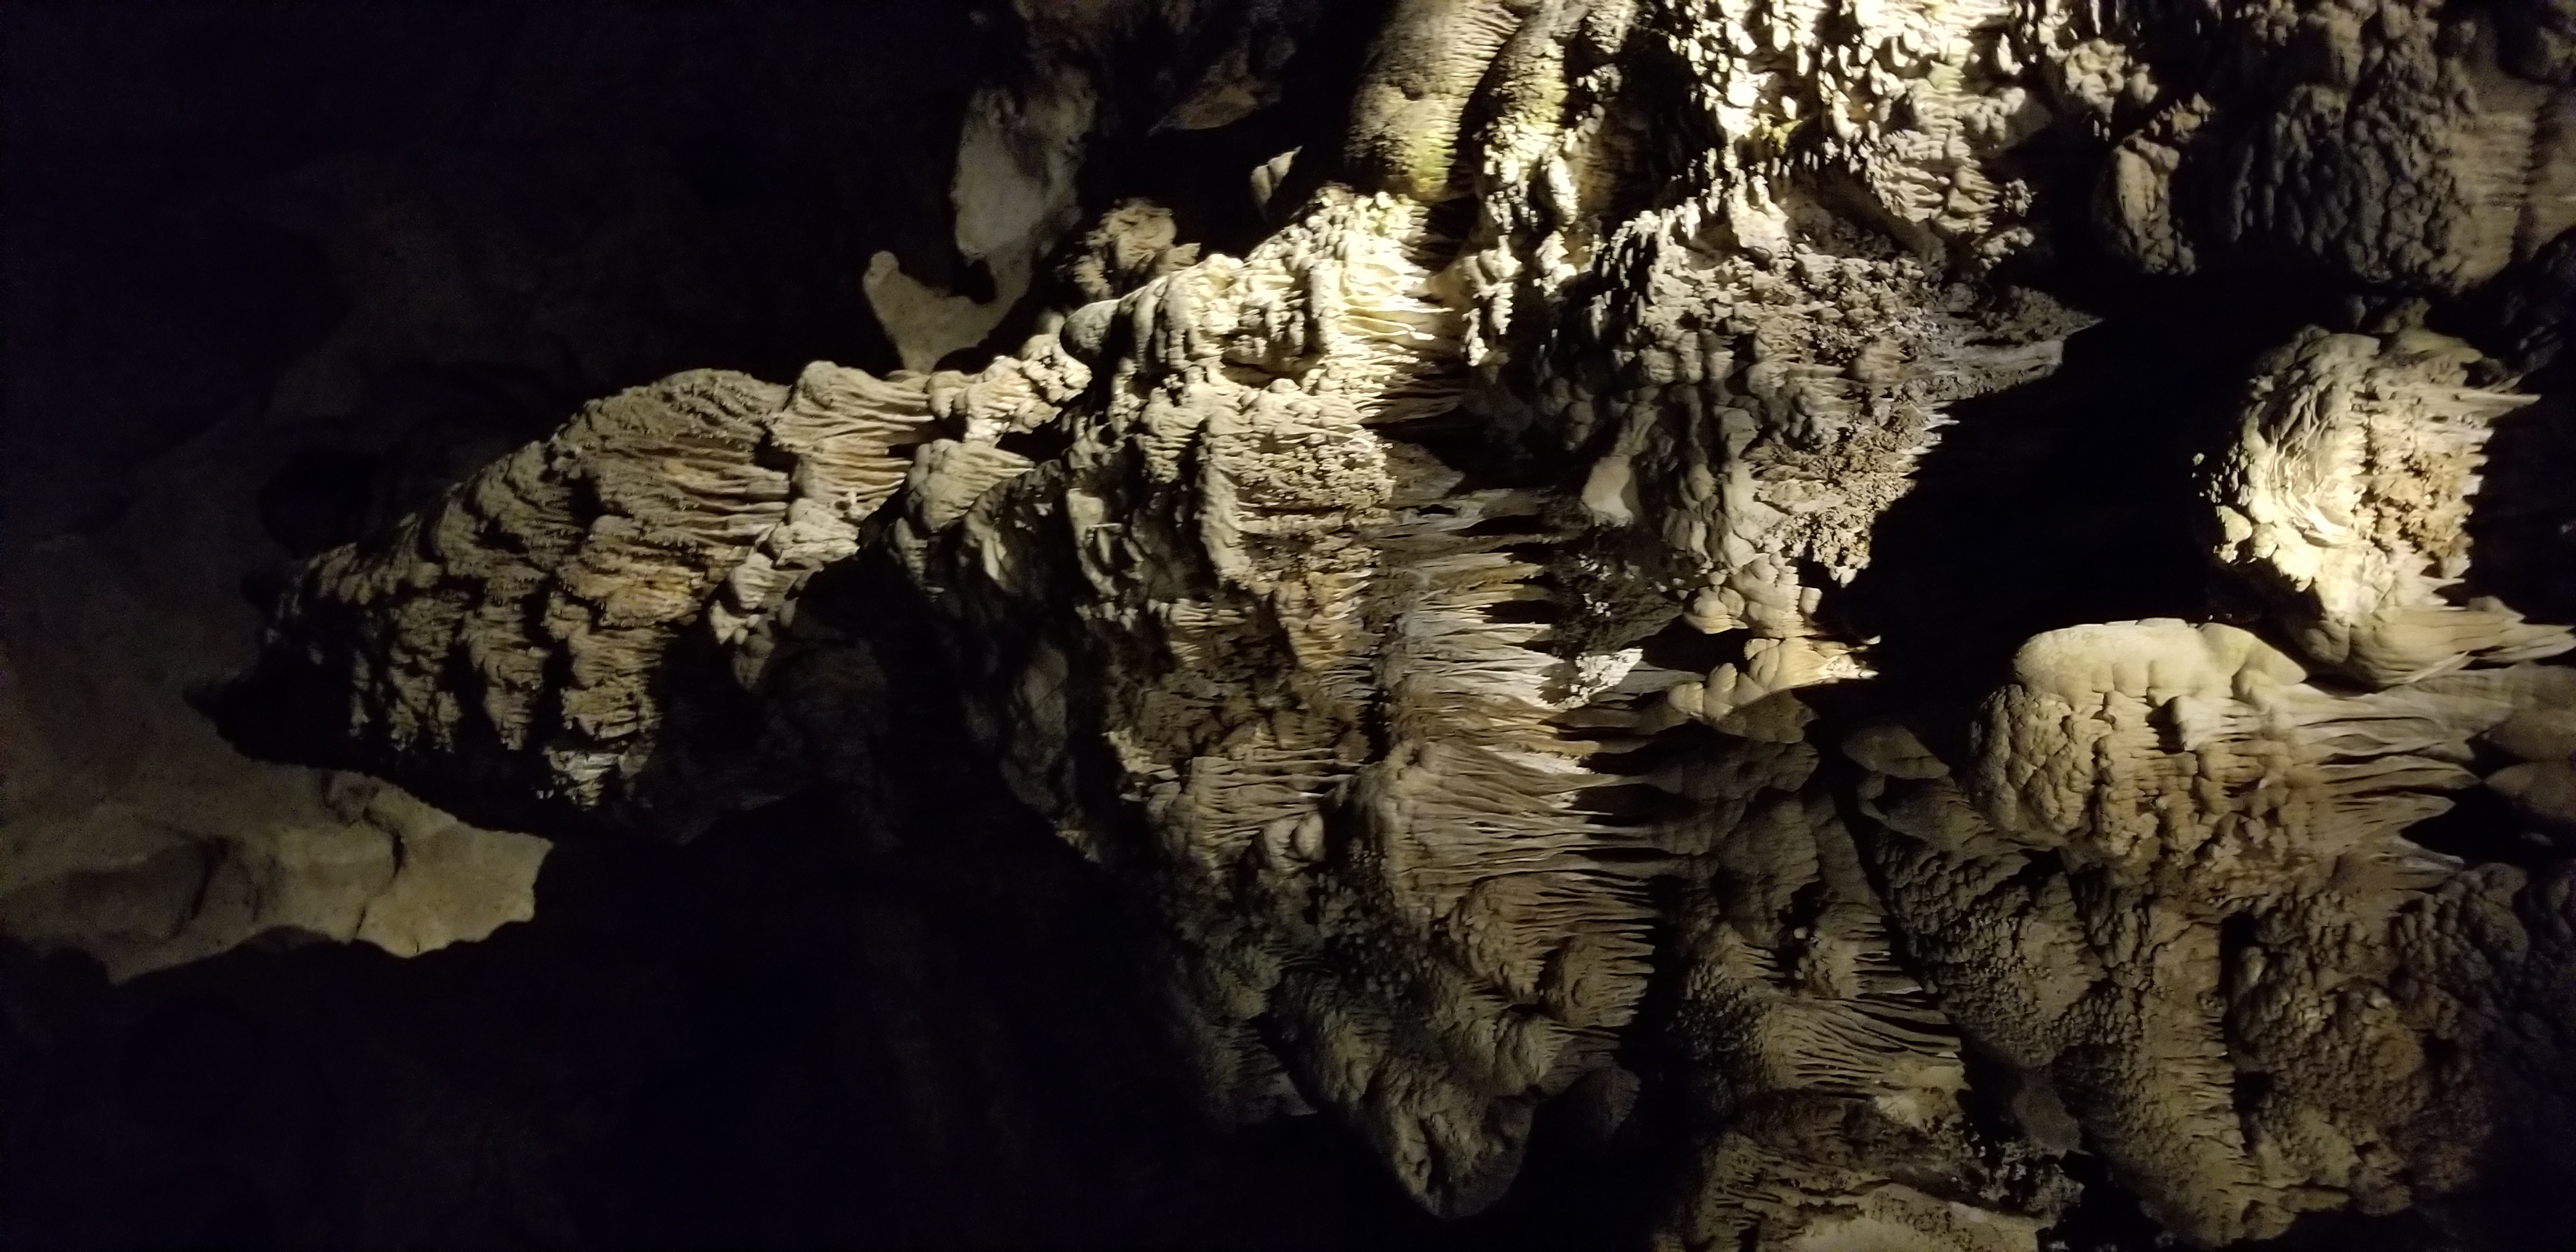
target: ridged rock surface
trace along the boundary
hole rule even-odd
[[[2422,5],[1688,4],[1648,0],[1403,0],[1371,45],[1339,153],[1312,145],[1252,176],[1277,225],[1238,257],[1182,241],[1152,205],[1109,208],[1061,250],[1071,293],[1025,345],[975,372],[809,369],[791,386],[694,373],[599,402],[375,541],[318,557],[278,607],[260,680],[320,696],[307,742],[420,785],[575,821],[677,836],[803,787],[870,788],[871,692],[900,635],[928,638],[962,718],[1009,788],[1154,920],[1170,1012],[1211,1110],[1242,1120],[1318,1109],[1351,1125],[1424,1206],[1465,1215],[1509,1189],[1542,1104],[1683,1127],[1657,1239],[1687,1249],[2035,1249],[2102,1188],[2198,1248],[2280,1236],[2309,1214],[2415,1218],[2475,1245],[2478,1197],[2510,1178],[2576,1179],[2558,1118],[2576,1069],[2576,954],[2565,839],[2576,826],[2576,690],[2565,566],[2509,518],[2576,509],[2570,479],[2481,473],[2490,441],[2566,417],[2539,383],[2576,184],[2557,19]],[[1909,512],[1960,459],[2081,445],[2091,415],[2063,402],[2011,433],[2089,331],[2084,290],[2189,274],[2203,301],[2292,274],[2334,326],[2286,324],[2210,412],[2179,395],[2157,431],[2188,457],[2120,467],[2191,529],[2199,572],[2161,613],[2098,621],[2076,590],[2123,573],[2028,574],[2009,613],[1883,562],[1962,509],[2013,522],[2015,493]],[[1032,256],[1069,229],[968,215],[968,175],[998,127],[1034,144],[1128,124],[1088,101],[1021,98],[961,139],[959,244],[969,256]],[[883,296],[897,342],[947,343],[954,309]],[[1052,196],[1063,180],[1036,157],[997,182]]]

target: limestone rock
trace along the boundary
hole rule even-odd
[[[2534,624],[2495,600],[2457,605],[2443,596],[2470,568],[2467,517],[2493,418],[2525,403],[2525,397],[2467,386],[2465,369],[2481,359],[2468,345],[2417,329],[2378,339],[2311,330],[2267,359],[2249,391],[2248,413],[2238,443],[2216,462],[2208,490],[2216,507],[2221,563],[2242,570],[2284,605],[2285,624],[2308,657],[2379,685],[2412,681],[2480,660],[2508,661],[2549,656],[2576,647],[2567,630]]]
[[[702,763],[663,754],[662,726],[691,679],[670,671],[674,660],[698,660],[720,680],[737,668],[756,674],[769,621],[805,576],[856,551],[856,525],[903,482],[902,449],[919,440],[929,412],[925,391],[818,364],[789,389],[713,372],[683,376],[592,405],[563,432],[487,468],[380,540],[320,557],[277,608],[272,652],[297,659],[299,684],[319,678],[352,750],[378,768],[399,770],[406,758],[482,750],[484,767],[540,799],[683,836],[761,791],[758,766],[714,758]],[[701,641],[694,654],[679,645],[684,631]]]
[[[1292,164],[1262,185],[1278,227],[1238,256],[1200,246],[1152,204],[1109,204],[1061,265],[1065,298],[1026,345],[971,374],[810,369],[791,387],[692,373],[597,404],[376,542],[312,561],[274,619],[269,677],[331,696],[326,734],[375,767],[682,836],[726,810],[816,784],[868,794],[867,709],[888,677],[874,641],[905,633],[1006,787],[1152,919],[1176,1031],[1217,1114],[1337,1116],[1435,1213],[1473,1213],[1511,1186],[1541,1104],[1631,1090],[1685,1130],[1656,1238],[1683,1248],[2034,1249],[2076,1206],[2085,1152],[2150,1216],[2193,1247],[2281,1236],[2309,1213],[2451,1221],[2493,1180],[2492,1143],[2536,1142],[2569,1072],[2567,830],[2568,630],[2484,583],[2469,541],[2491,429],[2524,402],[2499,355],[2425,328],[2490,280],[2564,297],[2542,248],[2566,223],[2542,18],[2501,62],[2487,14],[2394,4],[2105,9],[1906,0],[1855,7],[1407,0],[1386,15],[1330,168]],[[2175,464],[2139,470],[2178,517],[2198,510],[2211,592],[2157,617],[2038,587],[2045,622],[1959,614],[1995,672],[1933,673],[1870,629],[1856,590],[1954,441],[2005,438],[1995,412],[2040,403],[2095,314],[2042,290],[2089,245],[2152,275],[2256,276],[2293,264],[2363,311],[2354,334],[2298,329],[2235,377],[2229,412],[2172,414]],[[1026,95],[978,95],[960,157],[1026,200],[958,207],[959,247],[989,259],[1051,237],[1083,129],[1122,123]],[[1198,89],[1179,125],[1224,115],[1230,91]],[[2080,442],[2088,413],[2054,413],[2036,437]]]

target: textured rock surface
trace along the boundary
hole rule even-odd
[[[822,348],[871,343],[857,256],[820,260],[837,242],[931,252],[897,228],[899,201],[852,215],[835,208],[940,143],[979,56],[962,17],[901,10],[755,16],[583,7],[523,13],[431,6],[173,9],[32,5],[8,13],[7,407],[0,454],[0,934],[94,953],[122,974],[202,957],[279,927],[415,950],[526,916],[543,841],[456,826],[363,778],[253,760],[226,744],[190,699],[250,661],[260,612],[243,594],[283,565],[424,504],[485,461],[553,428],[570,402],[700,363],[787,371]],[[839,52],[862,29],[880,58],[862,74]],[[947,64],[914,67],[901,49],[936,42],[952,51]]]
[[[260,618],[240,592],[245,572],[281,558],[258,518],[259,467],[286,441],[237,421],[163,454],[113,487],[134,494],[97,525],[29,535],[46,491],[12,494],[12,541],[0,550],[0,765],[0,931],[23,942],[89,951],[120,977],[206,957],[277,928],[369,942],[404,955],[486,935],[499,925],[528,917],[546,842],[531,835],[462,824],[393,786],[360,775],[247,759],[189,701],[252,655]]]
[[[2400,5],[1688,4],[1646,0],[1407,0],[1387,7],[1326,132],[1244,170],[1268,227],[1230,243],[1191,236],[1201,210],[1134,201],[1083,163],[1139,130],[1224,128],[1289,90],[1284,51],[1359,14],[1265,5],[1237,29],[1192,5],[1026,6],[1022,65],[965,100],[948,194],[959,281],[936,285],[880,255],[864,287],[907,369],[882,376],[816,363],[785,385],[701,371],[604,399],[378,535],[307,561],[274,613],[249,718],[288,750],[385,773],[470,813],[683,838],[800,792],[871,806],[927,802],[888,766],[921,707],[938,706],[1007,801],[1078,853],[1144,930],[1164,1019],[1210,1110],[1240,1122],[1321,1110],[1435,1214],[1470,1215],[1507,1194],[1547,1114],[1650,1149],[1668,1182],[1652,1239],[1686,1249],[2036,1249],[2093,1237],[2112,1211],[2198,1248],[2269,1239],[2502,1248],[2566,1223],[2576,961],[2564,840],[2576,831],[2570,563],[2563,321],[2576,154],[2567,150],[2565,23],[2537,10]],[[2086,357],[2088,341],[2172,346],[2191,372]]]
[[[2409,682],[2457,668],[2473,659],[2503,661],[2553,655],[2576,646],[2566,629],[2535,625],[2491,597],[2460,605],[2447,596],[2470,567],[2468,516],[2493,418],[2527,404],[2529,396],[2471,388],[2465,373],[2484,361],[2472,347],[2416,328],[2379,339],[2308,329],[2259,365],[2240,442],[2217,460],[2211,490],[2222,540],[2218,558],[2279,599],[2281,625],[2308,657],[2377,686]]]
[[[561,433],[474,474],[438,510],[404,519],[377,543],[336,550],[308,566],[282,611],[300,630],[271,645],[292,652],[361,753],[383,762],[465,754],[490,763],[493,789],[513,788],[686,838],[713,818],[705,802],[763,795],[755,743],[727,744],[739,760],[664,751],[666,739],[695,732],[703,744],[721,741],[722,724],[666,726],[690,715],[693,655],[678,643],[692,627],[732,654],[730,666],[709,659],[719,683],[732,669],[756,675],[769,646],[771,620],[810,574],[857,551],[856,526],[903,483],[904,459],[926,417],[920,388],[882,384],[862,373],[816,365],[791,389],[716,370],[686,374],[594,404]]]

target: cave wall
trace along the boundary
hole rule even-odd
[[[867,942],[844,978],[899,1017],[909,952],[1053,943],[1018,912],[1103,936],[1070,966],[983,956],[991,1046],[1062,1018],[1069,1066],[1117,1055],[1174,1120],[1124,1141],[1147,1163],[1233,1143],[1214,1170],[1260,1172],[1284,1126],[1344,1136],[1300,1168],[1364,1157],[1461,1241],[1556,1235],[1686,1248],[2519,1247],[2566,1221],[2570,826],[2576,449],[2561,358],[2576,191],[2563,15],[2529,4],[1687,6],[1636,0],[1403,0],[1392,4],[993,6],[919,38],[985,48],[875,123],[861,191],[824,179],[672,208],[640,158],[617,193],[663,283],[806,299],[686,343],[697,303],[665,298],[677,359],[616,353],[638,327],[603,313],[600,345],[566,349],[547,298],[492,323],[524,419],[393,458],[330,516],[331,460],[270,458],[268,525],[290,551],[253,666],[199,701],[248,752],[356,772],[434,819],[548,834],[591,857],[710,856],[788,872],[786,846],[869,849],[838,889],[945,937]],[[278,372],[270,409],[298,413],[350,377],[349,345],[446,307],[378,270],[332,333]],[[677,65],[777,28],[717,9],[528,30],[693,32]],[[876,101],[781,93],[779,153],[817,154]],[[1315,1208],[1349,1237],[1428,1238],[1350,1183]],[[1213,1182],[1223,1215],[1176,1238],[1248,1241],[1265,1200]],[[903,1125],[921,1135],[1019,1063],[995,1063]],[[562,272],[626,276],[589,228]],[[1048,1115],[1002,1128],[1057,1173]],[[805,211],[838,224],[791,251],[776,228]],[[22,933],[102,951],[78,920]],[[722,249],[738,228],[797,278]],[[906,1047],[895,1028],[817,1055]],[[1180,1204],[1137,1181],[1133,1214]]]
[[[198,958],[279,926],[415,952],[525,917],[542,843],[465,825],[365,777],[253,762],[229,748],[186,701],[246,661],[258,630],[255,579],[416,505],[492,454],[551,427],[573,400],[709,361],[764,371],[829,351],[861,360],[885,349],[852,273],[872,247],[947,255],[907,236],[905,188],[938,183],[891,172],[944,162],[978,46],[961,15],[900,6],[768,13],[573,5],[531,11],[449,6],[25,5],[10,12],[9,343],[5,606],[5,929],[32,943],[86,947],[121,975]]]
[[[954,6],[59,5],[5,9],[7,386],[0,439],[0,1245],[8,1248],[1354,1246],[1593,1241],[1597,1204],[1564,1197],[1462,1232],[1422,1215],[1341,1130],[1312,1120],[1245,1135],[1205,1126],[1135,982],[1135,941],[1098,885],[1027,815],[913,796],[909,810],[797,795],[684,848],[616,840],[553,846],[497,812],[472,825],[375,776],[247,754],[210,717],[216,684],[254,659],[262,611],[290,562],[385,525],[592,397],[698,364],[784,377],[818,356],[891,371],[900,359],[868,303],[870,258],[972,293],[979,276],[950,239],[950,167],[990,37]],[[993,791],[949,733],[917,726],[892,767],[961,795]]]

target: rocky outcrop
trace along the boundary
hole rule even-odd
[[[314,751],[557,820],[680,835],[804,787],[874,790],[875,691],[893,665],[933,676],[1005,787],[1152,919],[1172,1024],[1213,1111],[1242,1120],[1319,1108],[1353,1127],[1426,1207],[1464,1215],[1506,1192],[1543,1104],[1681,1128],[1659,1238],[1670,1247],[2030,1249],[2112,1191],[2193,1247],[2297,1235],[2306,1216],[2409,1217],[2452,1240],[2510,1246],[2478,1206],[2503,1181],[2576,1173],[2550,1117],[2570,1067],[2568,889],[2570,643],[2534,529],[2496,528],[2514,586],[2483,585],[2481,461],[2497,431],[2547,386],[2527,345],[2465,339],[2497,290],[2546,305],[2568,173],[2546,20],[2424,7],[1763,6],[1424,0],[1393,5],[1362,69],[1338,148],[1311,144],[1253,179],[1281,224],[1237,257],[1181,240],[1171,214],[1128,203],[1074,242],[1034,339],[976,371],[807,369],[792,387],[693,373],[598,403],[376,540],[317,557],[277,608],[259,681],[319,695]],[[2225,382],[2232,409],[2170,414],[2173,466],[2115,467],[2197,521],[2206,585],[2162,616],[2106,621],[2042,583],[2029,622],[1963,605],[1946,654],[1897,646],[1866,589],[1911,499],[2067,363],[2070,341],[2139,287],[2189,274],[2207,300],[2278,284],[2274,346]],[[958,246],[989,260],[1070,233],[966,194],[988,176],[1058,204],[1099,80],[1065,75],[1047,100],[982,98],[959,146]],[[2081,451],[2088,413],[2047,410],[2010,436]],[[933,309],[903,356],[935,365],[958,323]],[[2515,508],[2564,511],[2567,487],[2522,476]]]
[[[736,14],[590,7],[577,10],[315,9],[126,14],[91,8],[15,9],[5,16],[10,146],[5,308],[12,359],[0,434],[0,937],[95,955],[121,978],[210,956],[274,931],[374,940],[405,954],[526,917],[547,842],[494,812],[462,825],[371,779],[254,758],[216,732],[200,697],[255,656],[263,609],[287,565],[425,505],[487,461],[554,428],[575,402],[694,365],[728,365],[788,378],[810,356],[877,346],[858,272],[880,246],[949,281],[913,233],[895,172],[941,155],[983,55],[959,8]]]
[[[806,577],[857,550],[856,526],[903,483],[904,459],[926,418],[921,391],[818,365],[790,389],[714,370],[681,376],[592,405],[563,432],[476,473],[435,512],[408,517],[378,542],[330,553],[310,564],[282,610],[298,631],[273,645],[297,654],[300,679],[334,706],[325,715],[380,767],[423,757],[468,756],[491,770],[488,791],[518,790],[685,838],[762,788],[755,744],[724,744],[714,727],[699,730],[699,750],[671,748],[669,721],[718,716],[692,703],[690,664],[758,673],[774,618]],[[679,646],[690,630],[704,632],[713,648]]]
[[[2576,646],[2566,628],[2534,625],[2492,597],[2452,602],[2471,560],[2467,520],[2493,418],[2526,405],[2531,397],[2467,386],[2467,371],[2485,362],[2473,347],[2415,328],[2379,339],[2307,329],[2260,365],[2240,442],[2217,460],[2210,490],[2222,538],[2218,560],[2274,597],[2281,626],[2308,658],[2376,686],[2405,683],[2458,668],[2474,659],[2499,662],[2555,655]]]

